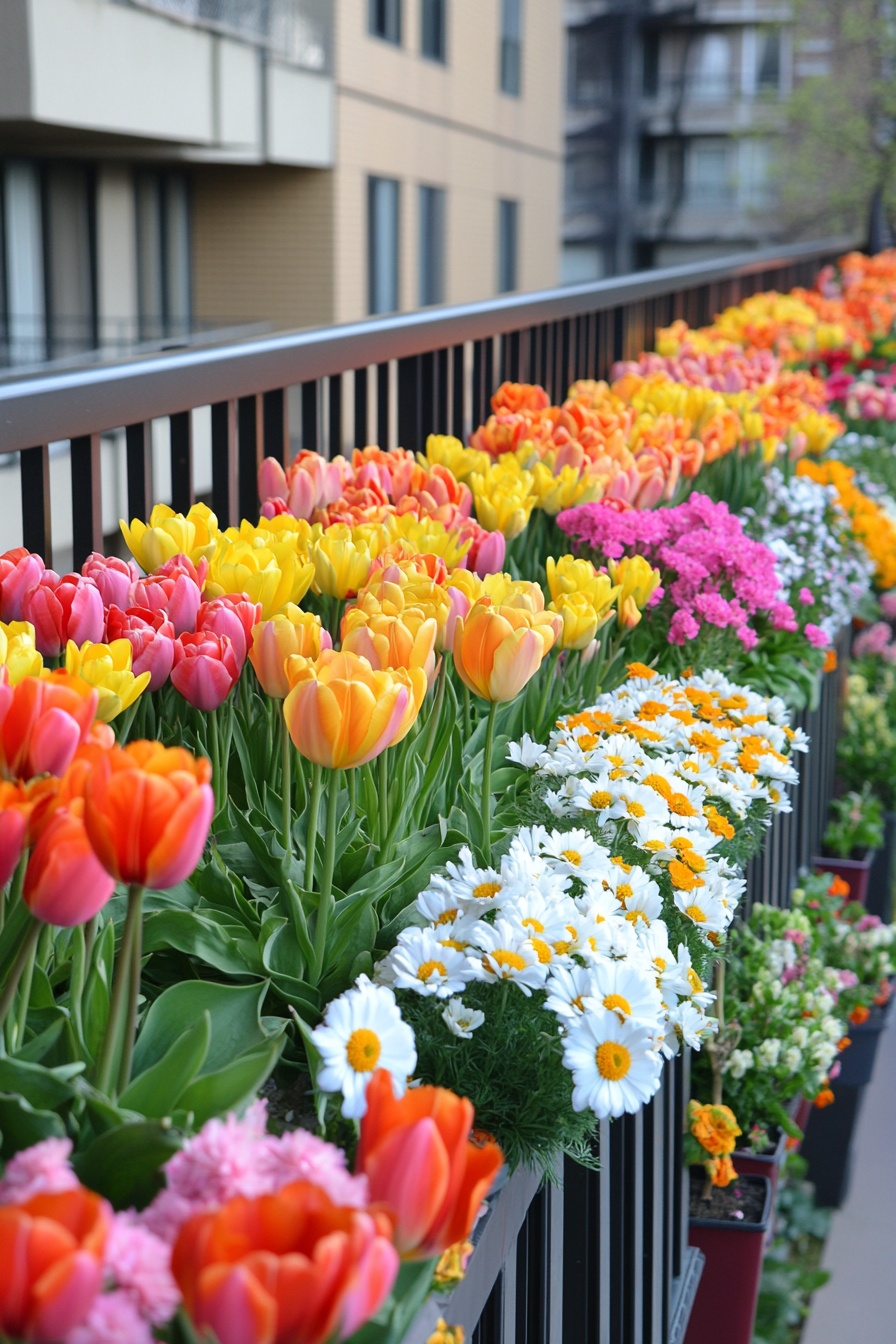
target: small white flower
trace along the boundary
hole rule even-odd
[[[542,963],[532,942],[520,928],[515,927],[503,918],[498,918],[494,925],[482,923],[477,927],[475,944],[481,955],[468,957],[471,968],[478,979],[488,982],[508,980],[516,984],[527,997],[535,989],[541,989],[544,985],[547,973],[547,964]]]
[[[470,1039],[474,1030],[481,1026],[485,1020],[485,1015],[481,1010],[470,1008],[464,1005],[461,998],[452,997],[441,1013],[442,1019],[453,1034],[462,1039]]]
[[[533,740],[527,732],[518,743],[510,743],[508,749],[508,760],[529,769],[537,768],[547,756],[547,748]]]
[[[746,1049],[736,1049],[732,1053],[725,1067],[725,1072],[730,1073],[733,1079],[741,1079],[750,1067],[754,1066],[754,1056],[752,1050]]]
[[[760,1043],[755,1050],[755,1059],[758,1066],[769,1068],[773,1068],[777,1066],[782,1046],[781,1040],[775,1038],[768,1038]]]
[[[354,987],[329,1004],[322,1024],[312,1031],[314,1042],[322,1057],[322,1066],[317,1077],[317,1085],[322,1091],[343,1093],[342,1114],[351,1119],[359,1119],[366,1112],[366,1088],[375,1069],[384,1068],[391,1074],[397,1095],[403,1095],[408,1077],[415,1069],[417,1059],[413,1031],[403,1020],[391,989],[375,985],[363,974]]]
[[[790,1073],[794,1073],[800,1068],[803,1058],[801,1051],[795,1047],[789,1047],[782,1055],[781,1063],[786,1070]]]

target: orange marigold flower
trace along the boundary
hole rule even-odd
[[[836,650],[830,647],[825,654],[822,671],[826,673],[835,671],[838,666],[838,659]]]
[[[817,1109],[822,1109],[833,1103],[835,1099],[834,1093],[830,1087],[825,1086],[819,1091],[814,1100],[813,1104]]]
[[[833,876],[828,889],[828,895],[838,897],[845,897],[850,895],[850,887],[848,882],[838,876]]]
[[[627,670],[629,677],[633,677],[645,679],[654,679],[657,675],[656,671],[642,663],[638,662],[633,662],[627,665]]]
[[[870,1017],[870,1009],[863,1005],[858,1005],[848,1014],[848,1019],[852,1024],[857,1026],[865,1023]]]

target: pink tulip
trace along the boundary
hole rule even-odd
[[[466,519],[457,530],[462,537],[472,537],[472,543],[462,562],[461,566],[475,573],[481,578],[501,570],[503,566],[506,552],[506,541],[502,533],[485,531],[474,519]]]
[[[105,613],[101,594],[93,580],[74,574],[65,575],[56,582],[50,571],[45,571],[42,581],[26,593],[22,605],[22,617],[34,626],[36,647],[44,657],[57,657],[65,648],[68,640],[73,640],[79,647],[86,642],[98,642],[102,641],[105,624]]]
[[[132,586],[130,594],[130,606],[146,608],[153,612],[163,613],[171,622],[177,635],[194,631],[202,596],[200,586],[187,574],[181,573],[174,577],[155,575],[136,581]]]
[[[253,628],[262,619],[262,605],[250,602],[244,595],[225,595],[216,599],[202,603],[197,616],[196,632],[210,632],[227,637],[231,640],[241,671],[251,642]]]
[[[198,563],[194,564],[190,558],[183,554],[177,554],[156,569],[151,577],[175,579],[183,575],[189,578],[203,591],[209,570],[209,563],[206,557],[201,557]]]
[[[22,611],[25,595],[30,589],[39,585],[46,571],[42,557],[21,548],[6,552],[0,559],[0,619],[7,622],[23,619]]]
[[[83,801],[78,799],[54,812],[42,830],[29,858],[24,881],[23,898],[31,913],[43,922],[63,927],[71,927],[84,923],[98,913],[112,894],[115,882],[102,866],[89,840],[83,821]]]
[[[131,586],[139,577],[139,570],[133,561],[127,562],[117,557],[106,557],[94,551],[82,565],[81,575],[93,580],[99,590],[105,607],[117,606],[125,609],[129,604],[129,593]]]
[[[4,806],[0,814],[0,888],[4,887],[12,876],[18,864],[25,842],[28,823],[28,810],[21,806]],[[3,791],[17,787],[4,782],[0,786]]]
[[[272,457],[266,457],[259,466],[257,485],[259,498],[263,501],[287,499],[288,491],[286,474],[281,463]]]
[[[222,704],[239,678],[240,666],[230,638],[208,631],[182,634],[174,643],[174,664],[171,674],[172,683],[181,695],[195,708],[203,712],[211,712]]]
[[[0,765],[7,778],[27,780],[42,774],[63,775],[71,763],[78,748],[90,735],[96,713],[98,693],[79,678],[70,678],[66,672],[58,671],[42,678],[26,677],[14,687],[9,685],[6,668],[0,668]]]
[[[136,676],[145,671],[150,671],[149,691],[157,691],[168,680],[173,665],[175,629],[163,612],[154,612],[146,608],[129,607],[125,612],[113,605],[107,612],[106,637],[108,642],[120,638],[127,638],[132,647],[132,670]]]

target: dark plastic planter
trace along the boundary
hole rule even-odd
[[[772,1207],[774,1205],[780,1172],[787,1153],[787,1135],[782,1131],[773,1152],[757,1155],[748,1150],[735,1150],[732,1154],[732,1160],[739,1177],[746,1176],[758,1176],[768,1178],[771,1184],[772,1196]],[[773,1220],[769,1221],[768,1241],[771,1241],[773,1233]]]
[[[896,812],[886,812],[884,819],[884,837],[882,847],[876,852],[870,875],[866,905],[869,913],[878,915],[884,922],[889,923],[892,918],[892,889],[894,858],[896,854]]]
[[[747,1224],[725,1220],[691,1218],[689,1225],[689,1243],[702,1251],[706,1259],[684,1344],[747,1344],[751,1344],[766,1238],[772,1216],[772,1186],[768,1177],[748,1175],[740,1178],[742,1184],[761,1184],[764,1190],[763,1212],[759,1222]]]
[[[849,887],[849,900],[865,905],[867,898],[871,868],[877,851],[867,850],[863,858],[851,859],[816,856],[812,861],[816,870],[840,877]]]
[[[845,1085],[839,1077],[831,1086],[836,1100],[824,1109],[813,1108],[800,1154],[808,1163],[807,1177],[815,1187],[817,1204],[827,1208],[840,1208],[848,1192],[851,1170],[852,1140],[865,1088]]]
[[[851,1044],[840,1056],[841,1068],[837,1082],[844,1086],[859,1087],[868,1085],[872,1080],[874,1065],[882,1031],[886,1022],[886,1009],[876,1006],[871,1009],[871,1015],[865,1023],[858,1025],[849,1024],[848,1033]]]

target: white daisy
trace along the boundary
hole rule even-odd
[[[531,941],[521,930],[502,918],[498,918],[494,925],[482,924],[477,928],[475,945],[482,955],[469,956],[468,960],[476,978],[487,982],[510,981],[518,986],[527,997],[535,989],[541,989],[545,982],[547,971]]]
[[[417,1059],[413,1031],[403,1020],[391,988],[373,985],[363,974],[354,987],[329,1004],[322,1024],[312,1031],[313,1040],[322,1057],[322,1066],[317,1076],[317,1086],[324,1092],[343,1092],[342,1114],[347,1118],[358,1119],[366,1112],[366,1088],[375,1069],[386,1069],[391,1075],[397,1096],[404,1093],[408,1076],[415,1070]]]
[[[592,1011],[602,1008],[615,1012],[621,1021],[632,1019],[645,1022],[655,1030],[663,1017],[662,1000],[653,975],[647,970],[644,963],[638,965],[631,957],[621,961],[596,957],[591,963],[590,970],[594,987],[585,1005]]]
[[[470,1039],[474,1030],[481,1026],[485,1020],[485,1014],[480,1010],[471,1008],[464,1005],[462,999],[454,997],[450,999],[442,1012],[441,1017],[453,1035],[463,1039]]]
[[[602,1009],[582,1016],[570,1025],[564,1043],[564,1064],[573,1074],[573,1107],[577,1112],[589,1108],[601,1119],[635,1112],[653,1096],[659,1088],[663,1061],[654,1047],[653,1032],[649,1026],[629,1020],[621,1023],[615,1012]]]
[[[593,997],[595,988],[591,968],[572,964],[568,966],[553,966],[546,982],[548,993],[545,1008],[554,1012],[564,1025],[580,1016],[585,1010],[585,997]]]
[[[413,990],[419,994],[445,998],[463,991],[463,987],[473,978],[466,957],[462,952],[452,947],[446,947],[437,930],[410,928],[400,932],[396,946],[386,959],[391,965],[392,982],[396,988]]]
[[[537,768],[547,755],[547,749],[541,744],[535,742],[529,734],[525,733],[519,742],[510,743],[508,747],[508,760],[529,769]]]

